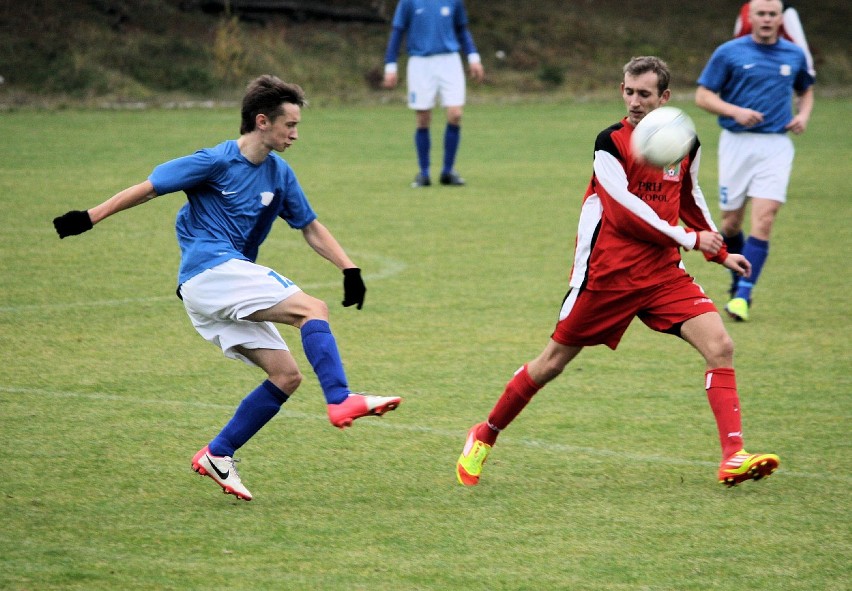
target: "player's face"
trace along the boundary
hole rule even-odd
[[[284,151],[291,146],[298,138],[297,126],[300,121],[300,106],[290,103],[283,103],[283,114],[275,118],[265,130],[265,143],[271,149],[280,152]]]
[[[661,95],[658,90],[658,75],[653,72],[646,72],[637,76],[626,74],[621,87],[622,95],[627,111],[627,116],[630,123],[635,126],[650,112],[668,102],[670,95],[670,90],[666,89]]]
[[[778,32],[783,20],[783,8],[780,0],[753,0],[750,4],[750,9],[749,16],[752,27],[752,36],[756,42],[764,44],[771,44],[776,42],[778,38]]]

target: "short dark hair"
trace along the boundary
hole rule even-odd
[[[631,59],[623,68],[623,73],[628,74],[633,77],[637,77],[647,72],[653,72],[657,74],[658,78],[658,92],[660,95],[669,88],[671,76],[669,68],[665,61],[655,56],[638,56]]]
[[[303,89],[298,85],[285,82],[273,75],[262,75],[249,83],[242,101],[240,134],[244,134],[255,130],[257,114],[265,114],[272,122],[284,112],[280,106],[284,103],[291,103],[300,107],[304,106],[307,102]]]

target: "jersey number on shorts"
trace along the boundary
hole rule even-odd
[[[272,277],[282,284],[286,289],[296,284],[292,281],[284,277],[279,276],[278,274],[273,271],[269,271],[268,275]]]

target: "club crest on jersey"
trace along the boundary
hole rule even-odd
[[[663,170],[663,181],[676,182],[680,180],[681,164],[680,162],[667,165]]]
[[[270,192],[263,192],[260,194],[261,198],[261,202],[263,206],[268,206],[272,201],[274,197],[274,193]]]

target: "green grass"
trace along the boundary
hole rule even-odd
[[[589,177],[593,136],[622,114],[619,102],[469,107],[458,166],[469,186],[413,191],[412,115],[401,106],[305,110],[297,146],[287,155],[320,216],[364,269],[369,292],[364,310],[342,309],[341,276],[282,224],[260,252],[262,259],[332,306],[332,321],[353,387],[405,396],[402,408],[382,420],[366,418],[344,433],[328,425],[320,393],[293,329],[281,329],[308,378],[280,415],[241,451],[241,473],[256,500],[240,503],[189,471],[189,458],[227,421],[238,401],[264,377],[258,371],[227,359],[196,335],[173,292],[178,256],[171,223],[184,198],[173,194],[108,220],[86,235],[58,241],[49,220],[71,208],[88,208],[143,177],[158,163],[237,135],[237,110],[6,113],[0,120],[0,210],[0,296],[0,434],[5,456],[0,498],[0,590],[382,589],[765,590],[844,591],[850,583],[850,330],[848,221],[852,212],[847,165],[849,102],[820,100],[807,134],[795,140],[798,151],[788,204],[782,211],[750,324],[728,324],[735,341],[748,448],[782,455],[782,469],[770,480],[726,490],[714,481],[719,443],[702,387],[704,363],[684,344],[635,323],[616,352],[590,348],[535,400],[500,439],[478,488],[457,486],[452,467],[470,424],[484,417],[516,367],[538,353],[550,334],[566,284],[580,199]],[[703,187],[714,212],[717,129],[712,118],[688,106],[704,140]],[[723,301],[728,274],[688,252],[685,263],[715,300]]]

